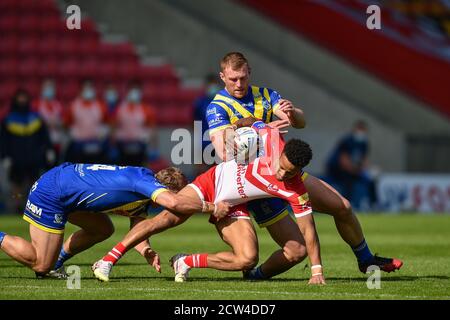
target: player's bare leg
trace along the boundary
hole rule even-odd
[[[134,226],[121,242],[128,250],[144,240],[155,234],[162,232],[168,229],[179,225],[185,222],[191,215],[186,215],[173,213],[167,210],[164,210],[154,218],[145,220],[140,222]],[[191,186],[186,186],[181,190],[177,193],[179,194],[201,202],[195,190]]]
[[[95,263],[92,267],[95,276],[102,281],[109,281],[109,275],[112,270],[112,268],[127,251],[153,235],[159,233],[183,223],[191,216],[189,215],[176,214],[166,210],[165,210],[153,218],[144,220],[137,223],[127,234],[124,239],[120,242],[100,260]],[[202,202],[193,188],[187,186],[177,193]]]
[[[68,219],[69,222],[80,227],[81,229],[70,235],[63,245],[64,250],[68,253],[72,255],[79,253],[108,238],[114,233],[114,227],[110,218],[105,213],[97,213],[93,214],[88,212],[76,212],[69,214]]]
[[[12,258],[22,264],[30,268],[35,272],[37,276],[42,276],[48,273],[54,265],[57,259],[63,240],[63,234],[50,233],[42,230],[30,224],[29,228],[30,232],[31,242],[19,237],[10,235],[5,235],[1,244],[1,249]]]
[[[64,278],[68,275],[65,272],[63,265],[65,261],[66,261],[75,255],[110,237],[114,231],[114,227],[110,219],[107,215],[102,213],[78,212],[69,213],[68,220],[69,222],[80,227],[82,229],[70,235],[68,239],[64,243],[59,254],[58,259],[53,269],[49,274],[49,276],[59,278]]]
[[[287,271],[294,266],[304,260],[307,255],[305,241],[297,225],[290,216],[287,216],[266,228],[274,240],[282,248],[274,252],[262,265],[248,273],[244,273],[244,277],[250,279],[266,279]]]
[[[226,217],[220,220],[216,223],[216,228],[223,241],[231,247],[233,251],[221,252],[213,254],[206,253],[186,255],[181,253],[171,258],[171,262],[175,271],[175,281],[180,282],[185,281],[191,268],[212,268],[225,271],[232,271],[249,270],[256,266],[258,262],[258,241],[254,227],[250,219],[239,219]]]
[[[383,271],[390,272],[400,269],[403,264],[400,260],[396,259],[373,256],[367,244],[360,224],[358,219],[354,213],[348,200],[341,195],[331,186],[325,182],[313,176],[308,175],[304,182],[306,188],[314,211],[328,214],[333,216],[338,231],[343,240],[351,247],[354,253],[357,258],[360,270],[365,273],[367,269],[370,265],[378,265]]]
[[[250,270],[258,263],[258,241],[256,232],[250,219],[242,219],[224,218],[217,222],[216,228],[223,241],[229,245],[233,251],[214,253],[216,254],[208,254],[208,267],[220,270],[231,271]]]
[[[349,201],[342,196],[331,186],[325,182],[313,176],[309,175],[304,182],[304,184],[308,192],[313,209],[315,211],[332,215],[335,221],[336,227],[343,240],[352,247],[358,246],[364,239],[364,237],[361,226],[356,216],[353,211]]]

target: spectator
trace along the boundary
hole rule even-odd
[[[371,209],[376,203],[375,186],[373,181],[368,172],[368,164],[369,144],[367,136],[368,132],[367,124],[363,121],[359,120],[354,125],[352,131],[340,140],[328,161],[327,166],[327,176],[330,183],[345,197],[350,200],[353,206],[358,209]]]
[[[152,158],[158,158],[157,151],[157,139],[155,125],[156,125],[155,110],[150,106],[142,102],[142,91],[139,83],[133,82],[130,87],[125,99],[118,107],[114,119],[114,139],[118,152],[118,163],[122,165],[142,166],[147,158],[148,154]]]
[[[64,138],[63,123],[63,109],[61,104],[56,98],[56,90],[54,81],[51,79],[46,79],[42,84],[41,92],[41,96],[36,103],[37,111],[40,115],[46,124],[49,131],[51,141],[57,157],[59,157],[61,151]]]
[[[107,107],[109,116],[114,114],[119,103],[119,94],[116,88],[113,83],[109,83],[106,88],[104,92],[104,101]]]
[[[22,212],[24,205],[24,201],[27,193],[33,182],[37,180],[41,173],[47,169],[48,160],[54,157],[49,135],[46,125],[38,113],[32,111],[31,106],[31,100],[29,94],[25,90],[19,89],[13,97],[10,110],[2,122],[0,128],[0,157],[5,168],[8,173],[9,181],[11,185],[11,191],[13,195],[11,204],[13,205],[16,212]]]
[[[91,81],[88,80],[83,83],[80,95],[71,104],[66,114],[65,122],[69,129],[69,133],[71,141],[66,154],[66,160],[71,162],[94,163],[103,163],[107,162],[108,145],[107,142],[108,129],[107,122],[107,109],[103,102],[99,101],[96,97],[96,91]]]
[[[204,136],[206,131],[210,128],[206,119],[207,112],[206,111],[208,106],[213,99],[217,92],[219,92],[221,89],[218,78],[215,74],[208,74],[205,79],[206,81],[205,90],[204,94],[197,99],[194,104],[194,121],[201,121],[202,129],[202,149],[201,152],[203,153],[206,147],[210,145],[210,141],[206,140],[206,142],[203,138],[206,137],[209,139],[209,135]],[[203,164],[196,166],[196,173],[197,175],[207,170],[209,166]],[[214,153],[214,148],[211,149],[212,153]]]

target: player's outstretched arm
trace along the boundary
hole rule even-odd
[[[152,249],[150,244],[149,239],[146,239],[134,246],[135,250],[146,259],[147,263],[151,266],[155,268],[156,271],[160,273],[161,271],[160,259],[158,254],[157,253],[157,252]],[[139,217],[130,217],[130,230],[131,230],[141,222],[145,221],[147,219],[146,218],[138,216]]]
[[[314,221],[312,214],[310,214],[297,218],[297,223],[303,236],[305,240],[307,250],[311,265],[311,276],[309,284],[325,284],[325,279],[323,274],[323,270],[321,260],[320,248],[320,244]]]
[[[220,202],[215,205],[215,204],[209,202],[203,201],[199,198],[194,198],[185,196],[181,194],[176,194],[170,191],[160,193],[156,198],[154,202],[172,211],[182,214],[188,214],[188,215],[201,212],[203,213],[212,214],[219,219],[227,215],[231,206],[225,202]]]

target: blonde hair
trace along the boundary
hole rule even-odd
[[[177,192],[184,188],[187,184],[187,180],[185,176],[180,169],[173,167],[170,167],[163,169],[156,173],[155,177],[165,186],[170,190],[174,192]]]
[[[220,62],[221,71],[223,72],[226,68],[228,66],[230,66],[232,70],[237,70],[241,68],[246,64],[250,72],[250,66],[247,59],[245,57],[242,53],[238,52],[230,52],[225,55]]]

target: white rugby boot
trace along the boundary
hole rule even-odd
[[[184,262],[184,258],[188,255],[184,254],[178,254],[174,256],[169,260],[169,261],[175,273],[175,279],[174,277],[175,282],[183,282],[187,281],[188,275],[191,268]]]
[[[95,277],[100,281],[104,282],[108,282],[109,280],[109,276],[111,272],[113,265],[113,263],[109,261],[99,260],[92,266],[92,270],[94,274]]]

